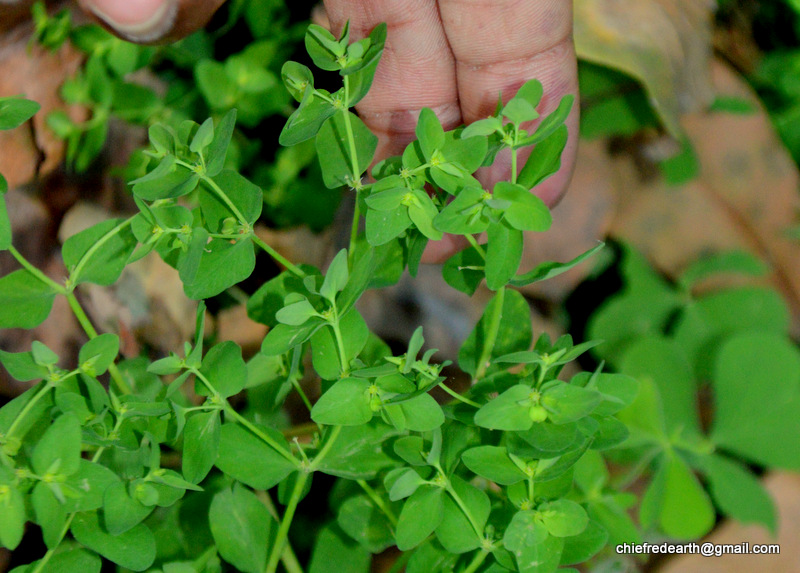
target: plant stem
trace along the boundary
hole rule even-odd
[[[309,471],[316,471],[321,463],[327,455],[336,441],[341,431],[342,426],[334,426],[329,435],[328,438],[322,448],[314,458],[310,464]]]
[[[310,412],[312,408],[312,405],[309,399],[303,390],[296,376],[290,377],[290,381],[292,385],[301,398],[301,399],[308,410]]]
[[[254,233],[250,235],[253,242],[261,248],[280,264],[297,276],[301,278],[306,276],[302,270],[280,254],[273,248],[261,239]]]
[[[490,318],[489,329],[485,337],[475,376],[473,379],[473,384],[485,375],[497,337],[501,320],[504,303],[505,287],[501,287],[497,292],[494,300],[495,306],[492,314]]]
[[[474,573],[482,564],[489,554],[489,552],[485,550],[481,550],[470,563],[467,567],[462,573]]]
[[[269,558],[266,569],[266,573],[275,573],[279,561],[284,551],[284,544],[287,538],[289,529],[306,483],[310,473],[301,470],[298,474],[297,480],[291,495],[290,499],[276,535],[275,544]]]
[[[350,236],[348,252],[348,261],[350,269],[352,270],[353,259],[355,250],[355,246],[358,234],[360,219],[360,210],[358,192],[357,190],[355,200],[353,217]]]
[[[349,376],[349,371],[344,344],[340,328],[339,327],[338,314],[333,322],[329,323],[333,329],[337,346],[343,376]]]
[[[511,183],[516,185],[517,181],[517,149],[512,147],[511,152]]]
[[[95,253],[104,246],[106,242],[125,228],[132,224],[133,216],[120,223],[110,230],[98,240],[86,251],[70,274],[68,281],[68,291],[72,292],[77,285],[82,270]]]
[[[14,431],[28,413],[43,396],[51,390],[54,386],[51,382],[47,381],[44,385],[25,405],[16,417],[6,433],[6,436],[13,437]]]
[[[302,463],[298,460],[278,444],[277,442],[240,414],[226,401],[224,405],[225,412],[249,430],[268,445],[293,464],[299,468]]]
[[[250,224],[243,216],[239,210],[220,186],[211,178],[206,175],[202,176],[202,181],[206,183],[218,196],[226,205],[231,212],[237,219],[242,226],[249,230]]]
[[[286,569],[287,573],[303,573],[303,569],[296,556],[290,543],[287,542],[281,556],[281,561]],[[280,519],[272,499],[268,493],[264,491],[257,491],[256,494],[258,498],[266,507],[271,516],[277,521]]]
[[[66,296],[70,307],[79,322],[89,338],[93,339],[99,336],[97,332],[73,292],[68,292]],[[109,366],[108,370],[111,377],[114,381],[119,391],[124,394],[131,394],[133,391],[131,387],[123,377],[122,374],[116,364],[113,361]]]
[[[472,235],[468,234],[464,236],[470,244],[478,253],[485,261],[486,258],[486,254],[482,247],[478,244],[475,238]]]
[[[8,249],[14,258],[27,270],[37,278],[60,294],[65,294],[68,292],[66,288],[48,277],[41,271],[30,263],[13,245],[10,245]]]
[[[530,503],[532,504],[534,500],[534,475],[531,473],[528,477],[528,498]]]
[[[438,387],[442,388],[446,392],[457,400],[479,409],[481,405],[459,394],[448,387],[441,382]]]
[[[366,481],[362,479],[356,480],[358,484],[365,492],[370,499],[387,518],[394,528],[397,526],[398,520],[390,508],[386,505],[384,501]]]
[[[345,126],[351,157],[351,166],[353,178],[353,188],[357,190],[361,174],[358,165],[357,152],[355,142],[355,140],[348,109],[343,109]],[[343,81],[345,106],[347,107],[349,103],[349,76],[344,76]]]

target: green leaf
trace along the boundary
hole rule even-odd
[[[585,529],[579,534],[575,536],[569,537],[564,540],[564,548],[561,557],[561,565],[580,564],[585,562],[598,553],[606,546],[609,538],[609,534],[604,527],[594,520],[589,520]]]
[[[193,137],[189,148],[193,153],[199,153],[211,144],[214,136],[214,130],[213,119],[207,118],[200,126]]]
[[[720,346],[726,338],[738,332],[768,331],[782,334],[788,331],[790,321],[788,308],[778,292],[771,288],[757,287],[745,287],[708,294],[687,307],[676,322],[674,330],[674,339],[684,349],[697,377],[706,378],[711,376],[717,353]],[[734,307],[737,312],[730,312]]]
[[[474,234],[482,232],[488,228],[489,220],[483,214],[484,190],[474,187],[465,187],[434,219],[434,226],[443,232],[457,234]]]
[[[511,285],[517,287],[525,286],[531,283],[549,279],[559,275],[569,270],[594,255],[606,245],[601,243],[571,260],[565,263],[551,262],[545,262],[538,265],[530,271],[522,275],[515,276],[510,282]]]
[[[314,84],[313,74],[309,68],[303,65],[293,61],[288,61],[283,64],[281,71],[281,78],[286,88],[297,102],[301,102],[307,87],[313,88]]]
[[[321,287],[320,286],[319,294],[331,302],[335,300],[336,294],[344,288],[349,279],[348,260],[348,254],[346,249],[341,249],[334,258],[330,264]]]
[[[0,97],[0,130],[9,130],[14,129],[27,121],[40,110],[41,106],[36,102],[19,97]]]
[[[523,247],[523,235],[521,231],[510,228],[502,222],[490,224],[488,228],[488,242],[486,252],[486,261],[485,270],[487,287],[492,290],[498,290],[507,284],[515,274],[520,265]]]
[[[422,190],[416,189],[411,192],[415,200],[408,207],[408,215],[419,231],[426,237],[431,240],[441,240],[442,236],[442,232],[434,227],[433,222],[439,212],[432,199]]]
[[[494,198],[510,201],[511,205],[504,211],[504,219],[512,227],[519,230],[535,231],[539,232],[548,230],[552,223],[552,218],[549,210],[542,200],[523,186],[505,182],[499,182],[495,185],[493,194]]]
[[[648,336],[640,339],[628,346],[621,359],[620,371],[639,380],[646,379],[652,380],[658,388],[664,413],[664,419],[669,432],[696,435],[700,435],[700,423],[697,408],[697,387],[688,362],[680,347],[669,339],[658,336]]]
[[[76,547],[73,548],[55,552],[41,570],[42,573],[58,573],[72,571],[78,571],[82,573],[101,573],[102,562],[99,556],[82,548]],[[42,560],[38,560],[28,565],[17,567],[12,570],[15,573],[31,573]]]
[[[532,427],[533,421],[529,415],[530,405],[530,396],[533,391],[528,385],[519,384],[510,388],[480,408],[475,415],[475,424],[485,428],[510,431],[523,431]]]
[[[253,225],[260,216],[264,200],[261,188],[251,182],[237,172],[226,168],[214,176],[213,180],[237,209],[247,223]],[[200,188],[199,201],[206,225],[209,231],[218,233],[222,232],[224,220],[235,215],[225,200],[215,191],[204,183]]]
[[[526,548],[534,546],[543,542],[548,534],[547,530],[538,518],[537,520],[536,512],[529,510],[522,510],[514,514],[506,529],[503,539],[504,546],[511,551],[516,553],[520,552]]]
[[[711,433],[712,440],[720,446],[745,458],[767,466],[791,469],[800,468],[800,442],[785,437],[797,435],[800,430],[800,419],[795,415],[800,403],[797,390],[800,385],[800,352],[785,336],[769,333],[750,332],[736,335],[727,340],[718,351],[712,380],[715,397],[715,416]]]
[[[286,295],[292,292],[299,292],[303,290],[302,282],[289,271],[284,271],[277,276],[262,284],[256,292],[252,294],[248,300],[247,307],[248,316],[253,320],[262,324],[272,327],[277,323],[276,312],[283,307]],[[306,267],[302,270],[308,274],[319,274],[310,267]]]
[[[650,498],[649,502],[655,509],[657,522],[663,532],[672,537],[685,540],[701,538],[712,528],[716,520],[713,506],[706,492],[685,462],[675,455],[666,455],[642,501],[642,512],[645,512],[646,505],[645,498]],[[643,515],[642,520],[644,525],[645,520]]]
[[[539,115],[534,106],[531,106],[529,102],[522,98],[512,98],[503,108],[502,115],[508,119],[516,125],[536,119]]]
[[[206,154],[206,174],[212,178],[217,176],[223,169],[236,121],[236,109],[231,109],[221,118],[214,132],[214,136]]]
[[[239,240],[234,244],[222,239],[212,239],[202,256],[198,267],[195,281],[184,285],[184,292],[191,299],[198,300],[212,297],[218,295],[226,289],[248,278],[255,267],[255,256],[253,243],[248,239]]]
[[[600,373],[595,374],[581,373],[579,377],[585,375],[591,379],[586,387],[600,392],[604,401],[598,405],[593,412],[594,415],[607,416],[614,414],[631,404],[637,395],[639,385],[636,379],[622,374]],[[576,383],[574,377],[572,383]]]
[[[66,522],[67,514],[61,502],[55,497],[55,492],[59,491],[59,496],[63,499],[64,495],[59,486],[50,485],[44,482],[39,482],[34,488],[31,497],[31,504],[36,516],[36,522],[41,526],[44,542],[49,549],[55,548],[61,540],[61,532]]]
[[[226,423],[221,427],[218,454],[215,464],[221,471],[239,481],[255,489],[264,490],[271,489],[297,468],[286,458],[246,429],[236,424]],[[286,443],[280,433],[264,430],[280,444]]]
[[[419,141],[420,147],[426,160],[430,160],[434,151],[441,149],[445,141],[444,131],[441,124],[435,114],[431,109],[426,107],[421,110],[416,128],[416,136]]]
[[[321,319],[316,320],[311,320],[300,326],[291,326],[283,324],[279,324],[270,329],[262,344],[261,352],[268,356],[279,355],[284,354],[296,346],[305,342],[320,328],[326,323]]]
[[[279,137],[279,143],[284,146],[292,146],[317,136],[322,125],[332,116],[337,113],[337,108],[327,100],[331,95],[323,90],[315,90],[312,85],[307,86],[299,107],[294,111],[287,121]],[[325,98],[319,96],[324,94]]]
[[[371,557],[368,551],[350,539],[335,525],[327,525],[316,537],[309,567],[309,573],[326,573],[333,571],[340,573],[366,573],[370,572]]]
[[[206,377],[221,396],[225,398],[239,393],[245,386],[247,379],[247,368],[241,354],[241,348],[235,343],[231,341],[225,341],[211,348],[204,358],[200,372]],[[196,392],[201,395],[208,395],[207,389],[198,381],[196,385]]]
[[[402,551],[406,551],[412,549],[424,541],[439,525],[442,521],[444,516],[444,490],[438,487],[426,486],[418,489],[404,504],[398,519],[396,534],[397,547]]]
[[[213,466],[217,458],[220,439],[220,422],[219,411],[200,412],[193,415],[187,420],[184,430],[184,442],[182,462],[182,472],[185,479],[194,484],[200,483],[206,476]]]
[[[777,520],[775,503],[770,494],[756,477],[740,463],[715,454],[702,459],[702,470],[708,481],[711,496],[717,506],[727,515],[744,524],[757,523],[763,525],[775,536],[777,529]]]
[[[12,353],[0,350],[0,361],[14,380],[22,381],[22,382],[44,378],[49,375],[49,370],[44,366],[37,364],[33,357],[32,352]]]
[[[31,459],[34,471],[41,476],[48,474],[68,476],[76,472],[79,468],[81,448],[81,430],[80,423],[77,418],[69,414],[65,414],[56,419],[44,434],[37,444]]]
[[[380,553],[394,544],[394,536],[391,524],[385,516],[366,495],[357,495],[346,499],[339,508],[337,515],[337,523],[349,536],[355,540],[370,553]]]
[[[338,41],[327,29],[315,24],[311,24],[307,29],[305,36],[305,47],[315,66],[326,71],[335,71],[339,70],[341,66],[337,63],[336,58],[345,55],[345,46],[348,40]]]
[[[130,530],[143,521],[154,509],[154,504],[146,505],[130,495],[125,483],[118,481],[107,487],[103,494],[103,525],[106,531],[113,535],[120,535]],[[144,486],[148,484],[140,484]]]
[[[484,445],[466,450],[462,455],[462,460],[467,468],[474,473],[500,485],[512,485],[526,479],[526,475],[511,460],[505,447]]]
[[[550,502],[540,505],[538,509],[543,525],[551,535],[558,537],[568,537],[580,534],[586,527],[588,523],[588,517],[582,506],[575,502],[567,499],[560,499],[555,501]]]
[[[375,247],[386,244],[397,237],[412,225],[412,221],[408,213],[408,209],[400,207],[394,210],[386,211],[378,211],[373,209],[369,209],[366,214],[366,236],[369,244]]]
[[[219,553],[225,560],[244,573],[262,573],[266,562],[273,521],[266,508],[252,492],[237,484],[231,489],[223,489],[213,497],[209,510],[209,525]]]
[[[446,495],[443,500],[443,519],[435,531],[438,539],[445,549],[453,553],[464,553],[480,547],[482,539],[477,536],[470,521],[451,495]],[[483,532],[490,513],[490,502],[486,493],[457,476],[453,476],[450,480],[451,487],[469,511],[479,530]]]
[[[390,448],[383,448],[384,441],[398,434],[394,428],[373,420],[369,423],[362,426],[346,426],[341,429],[339,437],[330,449],[327,455],[319,465],[319,470],[328,474],[349,479],[373,479],[378,472],[397,465],[397,458],[390,454]]]
[[[191,192],[196,188],[200,180],[200,175],[192,170],[182,165],[177,165],[173,156],[166,156],[157,167],[146,175],[130,182],[133,186],[133,193],[140,198],[149,201],[155,201],[159,199],[178,198]]]
[[[442,274],[446,283],[453,288],[470,296],[474,294],[481,281],[484,277],[484,258],[472,247],[468,247],[449,258],[444,264],[442,268]]]
[[[558,381],[554,381],[554,385],[542,391],[541,403],[548,413],[548,417],[554,424],[561,424],[576,421],[589,415],[602,400],[602,396],[598,392]]]
[[[444,423],[445,418],[441,408],[434,398],[428,394],[422,394],[403,402],[398,405],[404,414],[405,420],[406,428],[412,431],[427,432],[439,427]]]
[[[535,144],[546,139],[563,124],[570,112],[575,99],[574,94],[568,94],[563,96],[557,108],[543,119],[539,124],[534,134],[522,140],[518,146],[523,146]]]
[[[341,360],[332,328],[328,326],[318,329],[311,339],[313,364],[316,371],[322,378],[332,380],[338,378],[341,374]],[[349,365],[363,349],[369,335],[369,330],[361,314],[357,310],[353,309],[340,319],[339,327],[342,336],[345,355],[345,363]]]
[[[312,409],[311,414],[312,419],[319,424],[352,426],[364,424],[372,418],[373,412],[370,407],[368,392],[370,384],[367,380],[355,378],[345,378],[338,381],[321,396]]]
[[[561,156],[567,143],[568,133],[566,126],[562,125],[538,143],[528,158],[517,179],[518,184],[528,189],[532,189],[557,172],[561,166]]]
[[[514,290],[506,290],[503,295],[500,324],[494,346],[490,356],[490,360],[512,352],[527,350],[530,346],[532,338],[530,314],[530,308],[524,297],[518,292]],[[480,353],[486,342],[485,338],[489,330],[493,315],[497,309],[498,297],[496,296],[488,303],[481,319],[462,345],[459,353],[458,362],[462,370],[473,376],[477,370],[477,363]],[[486,372],[490,371],[497,366],[491,366]]]
[[[409,497],[415,493],[418,488],[426,483],[425,479],[421,477],[419,473],[412,468],[404,467],[406,468],[397,468],[388,473],[384,479],[384,484],[389,493],[389,500],[396,501]]]
[[[297,302],[289,304],[280,309],[276,312],[275,317],[280,323],[292,326],[299,326],[305,323],[311,318],[319,315],[313,305],[306,299],[304,299]]]
[[[82,347],[79,353],[79,362],[81,370],[92,376],[97,376],[106,372],[115,359],[119,351],[119,338],[116,334],[106,333],[93,338]]]
[[[156,554],[156,543],[153,534],[146,525],[140,524],[120,535],[112,535],[105,532],[101,526],[96,512],[77,513],[72,521],[71,530],[77,541],[111,561],[121,566],[134,571],[143,571],[152,565]]]
[[[21,328],[30,329],[39,325],[49,316],[56,294],[52,287],[40,280],[26,269],[19,269],[0,278],[0,328]]]
[[[138,243],[129,225],[125,225],[123,219],[111,219],[95,225],[68,238],[64,243],[62,250],[63,261],[71,273],[70,278],[74,285],[88,282],[106,286],[113,284],[119,277]],[[84,262],[81,269],[76,268],[79,262]]]
[[[2,510],[3,519],[0,519],[0,545],[12,551],[18,546],[24,534],[26,518],[25,503],[23,496],[16,488],[13,484],[0,473],[0,507]]]
[[[349,119],[354,139],[358,173],[354,174],[359,178],[366,170],[370,164],[377,148],[378,139],[364,124],[357,116],[348,111],[335,114],[324,123],[317,134],[316,145],[324,182],[327,188],[331,189],[354,184],[352,169],[353,163],[350,144],[347,136],[346,117]]]

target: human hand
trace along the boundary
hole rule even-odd
[[[364,38],[380,21],[388,24],[387,43],[370,92],[357,106],[360,117],[380,139],[377,159],[399,154],[412,139],[419,112],[423,107],[433,108],[446,130],[487,117],[494,112],[499,94],[507,101],[525,81],[534,78],[542,82],[545,93],[538,111],[544,116],[555,108],[565,94],[577,94],[577,64],[572,39],[572,0],[324,0],[333,33],[337,34],[349,18],[352,39]],[[577,149],[578,111],[576,103],[567,121],[569,136],[559,172],[533,190],[551,207],[557,202],[565,190],[572,173]],[[446,235],[443,240],[429,243],[423,262],[441,262],[465,246],[462,237]],[[494,165],[481,174],[481,181],[490,189],[494,182],[508,178],[511,163],[510,155],[499,154]],[[521,166],[527,157],[521,156]]]

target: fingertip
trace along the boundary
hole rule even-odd
[[[166,37],[174,27],[178,10],[178,4],[176,0],[81,0],[82,7],[93,14],[114,31],[118,35],[128,40],[140,43],[146,43],[158,41]]]

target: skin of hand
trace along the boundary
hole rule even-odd
[[[506,102],[524,82],[535,77],[543,83],[544,95],[538,110],[542,116],[555,109],[564,94],[578,95],[576,58],[572,38],[572,0],[323,0],[333,32],[337,35],[349,18],[353,40],[365,37],[380,21],[388,24],[387,44],[370,93],[356,107],[365,124],[380,137],[377,159],[399,154],[414,137],[414,130],[421,108],[431,107],[447,130],[492,115],[500,92]],[[82,8],[122,38],[142,43],[161,43],[179,39],[203,26],[225,0],[77,0]],[[560,171],[533,190],[549,205],[555,205],[565,191],[575,164],[579,118],[577,100],[567,120],[569,136]],[[439,263],[465,246],[461,237],[447,236],[441,241],[429,243],[423,261]],[[483,184],[490,189],[496,181],[509,178],[510,155],[500,153],[494,165],[479,175]],[[21,15],[21,6],[28,7],[33,0],[0,0],[0,24]],[[527,157],[520,154],[520,167]]]

